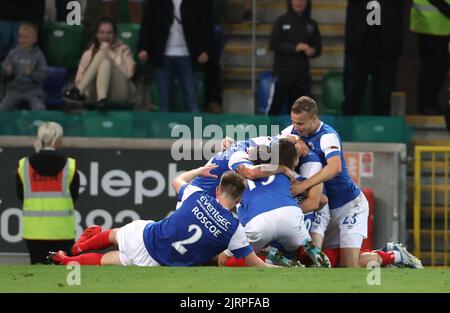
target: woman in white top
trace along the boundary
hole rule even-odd
[[[106,104],[132,104],[135,99],[136,89],[131,79],[135,72],[135,63],[131,49],[126,45],[116,39],[117,28],[115,23],[110,18],[101,18],[97,25],[93,42],[83,54],[80,61],[75,81],[75,87],[64,95],[66,100],[74,102],[83,102],[86,100],[91,103],[96,102],[99,109],[104,109]]]

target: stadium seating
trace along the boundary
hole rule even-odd
[[[410,142],[413,135],[413,131],[405,122],[403,117],[393,117],[371,116],[357,116],[352,118],[353,120],[352,125],[351,140],[357,142],[372,142],[389,143],[387,142],[396,143],[403,143]]]
[[[324,76],[323,81],[323,103],[324,107],[323,114],[342,115],[342,104],[345,98],[344,96],[343,83],[343,73],[330,71]],[[363,106],[361,114],[367,115],[371,114],[371,79],[369,78],[366,88],[363,101]]]
[[[125,44],[129,46],[133,53],[134,58],[137,62],[138,60],[138,42],[140,26],[139,24],[129,23],[118,23],[117,26],[118,31],[117,38]]]
[[[109,112],[102,113],[92,112],[84,112],[82,115],[82,121],[83,125],[84,135],[88,137],[133,137],[133,113],[125,111],[113,111]]]
[[[259,80],[257,94],[257,114],[266,114],[266,111],[269,105],[269,101],[271,101],[273,96],[274,90],[275,79],[271,71],[264,71],[259,74]],[[285,103],[284,107],[281,114],[289,114],[286,103]]]
[[[257,93],[257,114],[265,114],[267,109],[269,105],[269,101],[270,101],[273,95],[273,89],[275,81],[271,71],[265,71],[260,73],[259,77],[259,81]]]
[[[46,96],[45,101],[47,108],[52,107],[58,107],[63,106],[64,102],[62,98],[62,90],[67,76],[67,72],[66,68],[62,67],[48,67],[47,73],[47,77],[43,85],[43,88]]]
[[[118,2],[117,0],[118,11],[117,18],[119,22],[124,22],[126,23],[130,21],[130,14],[128,6],[128,1],[126,0],[119,0]]]
[[[72,69],[76,69],[86,44],[83,27],[74,25],[70,26],[66,23],[60,22],[46,22],[43,26],[41,40],[41,47],[49,65],[52,66],[57,66],[66,67]]]
[[[25,110],[23,111],[16,111],[15,120],[14,131],[15,135],[30,136],[36,136],[38,127],[44,122],[49,121],[53,121],[63,125],[65,124],[65,114],[61,112],[57,111],[29,111]]]
[[[172,129],[178,125],[187,125],[194,136],[194,129],[200,136],[207,125],[219,125],[224,133],[229,136],[234,134],[226,134],[226,125],[236,126],[230,131],[251,131],[250,125],[256,125],[257,136],[278,132],[276,128],[271,131],[271,125],[278,125],[280,131],[291,124],[289,115],[275,116],[236,114],[224,114],[220,115],[203,113],[198,114],[175,112],[171,113],[157,112],[143,112],[121,111],[99,112],[91,111],[80,114],[68,114],[57,111],[17,111],[0,113],[0,135],[13,135],[22,136],[35,135],[37,128],[42,121],[55,121],[61,124],[65,131],[65,136],[140,138],[171,138]],[[343,141],[357,142],[411,143],[413,132],[402,117],[356,116],[358,117],[321,115],[320,119],[335,128]],[[194,127],[194,115],[202,118],[201,125]],[[259,125],[263,126],[260,133]],[[177,138],[183,135],[178,133]]]
[[[10,112],[1,112],[0,115],[0,135],[8,136],[9,135],[17,135],[16,128],[16,122],[19,111],[14,111]]]

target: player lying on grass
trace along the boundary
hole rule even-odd
[[[222,174],[229,170],[236,172],[249,179],[254,179],[266,177],[280,173],[284,173],[294,180],[294,175],[292,171],[284,166],[279,166],[275,167],[264,165],[254,165],[249,156],[249,151],[260,144],[269,145],[272,139],[271,137],[266,136],[262,137],[258,137],[231,144],[228,148],[215,154],[208,162],[207,164],[216,164],[217,166],[210,173],[218,177],[197,177],[192,181],[192,185],[201,188],[211,196],[215,196],[215,191]]]
[[[173,180],[172,185],[178,195],[178,200],[181,204],[172,215],[159,222],[141,220],[132,222],[121,228],[103,231],[99,226],[93,226],[87,229],[71,249],[72,254],[78,256],[69,256],[63,251],[49,253],[49,259],[52,263],[65,265],[71,262],[77,262],[82,265],[109,265],[166,266],[192,266],[206,264],[222,251],[228,249],[239,258],[243,258],[248,266],[273,267],[257,257],[247,239],[243,227],[230,211],[239,202],[246,187],[245,178],[231,171],[223,173],[216,191],[217,200],[199,188],[187,183],[197,176],[216,178],[210,172],[218,166],[213,163],[184,173]],[[88,251],[104,249],[114,245],[118,245],[118,251],[112,251],[104,254],[96,253],[80,254]]]
[[[307,253],[317,267],[329,267],[328,258],[318,249],[314,246],[304,221],[304,214],[291,194],[291,183],[289,178],[283,174],[277,174],[263,179],[247,180],[247,187],[238,208],[238,217],[245,230],[247,237],[255,252],[259,253],[272,242],[277,242],[286,251],[296,254],[300,247],[304,246]],[[292,170],[298,165],[299,156],[295,144],[286,139],[280,139],[272,144],[270,150],[271,160],[277,160],[279,165],[285,166]],[[219,258],[220,264],[224,264],[227,258],[234,255],[229,251],[225,251]]]

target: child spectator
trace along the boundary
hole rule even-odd
[[[3,63],[3,71],[7,82],[6,87],[6,95],[0,104],[0,111],[10,111],[18,108],[21,103],[28,102],[32,110],[45,110],[43,87],[43,83],[46,77],[47,69],[47,63],[44,55],[40,49],[36,45],[38,38],[38,26],[29,22],[24,22],[19,29],[19,33],[18,46],[10,51]]]

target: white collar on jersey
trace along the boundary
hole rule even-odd
[[[306,137],[310,137],[318,133],[322,128],[324,124],[321,120],[320,123],[320,124],[316,131],[312,134]]]

